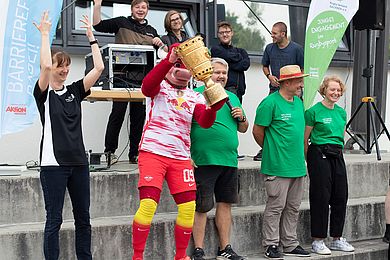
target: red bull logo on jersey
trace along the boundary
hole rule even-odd
[[[191,112],[191,108],[187,100],[182,97],[180,97],[176,98],[168,99],[168,102],[178,110],[184,110],[190,113]]]

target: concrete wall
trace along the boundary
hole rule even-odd
[[[38,117],[34,124],[27,129],[21,132],[3,136],[0,140],[0,163],[17,164],[23,164],[27,161],[32,160],[37,161],[39,157],[39,144],[41,136],[41,126]],[[240,140],[239,153],[243,155],[254,155],[258,152],[258,147],[253,139],[251,131],[257,106],[262,99],[268,95],[268,82],[262,72],[260,64],[252,63],[250,69],[246,74],[247,80],[247,92],[244,98],[243,104],[248,119],[250,123],[250,127],[247,133],[240,135]],[[111,102],[103,102],[89,103],[85,102],[82,104],[83,110],[83,126],[85,146],[87,150],[91,149],[95,152],[102,152],[104,149],[104,138],[106,125],[111,106]],[[340,100],[339,104],[346,109],[349,115],[351,114],[352,70],[345,68],[330,68],[327,74],[334,74],[340,76],[346,83],[347,87],[347,91],[343,98]],[[83,76],[84,70],[84,56],[72,56],[72,67],[68,79],[68,83],[76,80]],[[122,158],[126,160],[128,149],[126,146],[128,141],[127,126],[128,121],[126,120],[123,125],[120,135],[120,146],[116,153],[118,154],[125,149]],[[384,135],[380,139],[380,146],[381,150],[386,150],[390,149],[390,143]],[[388,91],[387,104],[387,115],[390,115],[390,91]],[[317,95],[317,100],[322,99]],[[390,73],[388,81],[390,83]],[[387,125],[390,120],[386,120]]]

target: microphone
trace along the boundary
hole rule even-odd
[[[233,107],[231,103],[229,97],[226,101],[226,102],[227,105],[232,112],[233,108]]]
[[[231,103],[229,97],[226,101],[226,102],[227,105],[232,112],[233,108],[233,107]],[[239,122],[239,119],[238,118],[234,118],[238,121],[236,122]]]

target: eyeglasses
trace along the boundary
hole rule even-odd
[[[231,33],[233,31],[230,30],[228,31],[221,31],[217,33],[220,35],[222,35],[227,34],[227,35]]]
[[[176,17],[178,18],[172,19],[171,18],[170,22],[175,22],[181,20],[180,17]]]

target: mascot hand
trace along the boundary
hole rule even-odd
[[[217,111],[222,108],[222,107],[225,103],[227,100],[227,98],[224,99],[214,104],[210,107],[213,111]]]
[[[175,50],[177,46],[181,45],[178,43],[174,43],[176,44],[172,44],[169,48],[169,51],[166,57],[167,60],[171,63],[175,63],[177,61],[178,57],[178,56]]]

